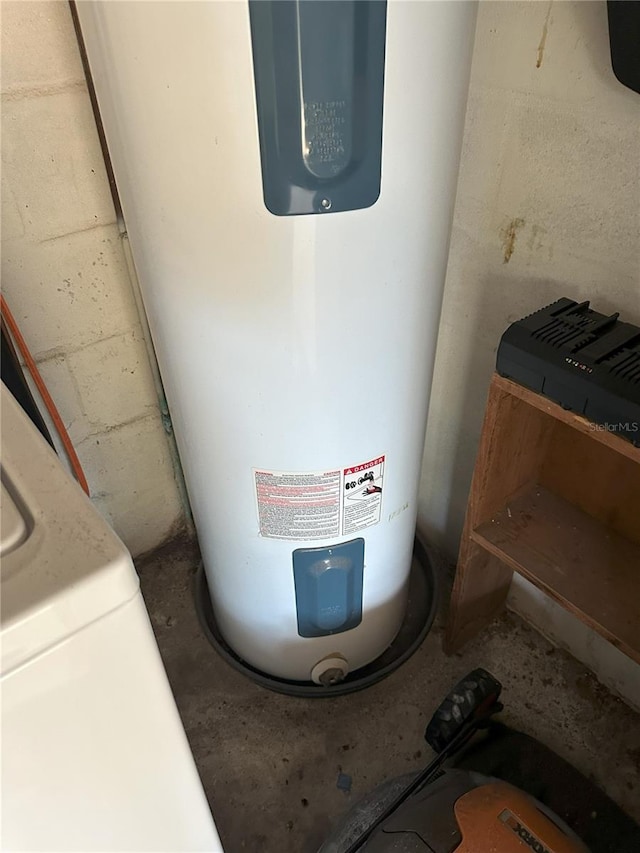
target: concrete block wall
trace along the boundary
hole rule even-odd
[[[166,433],[132,287],[131,274],[115,212],[68,4],[57,0],[42,2],[2,2],[2,289],[62,415],[87,476],[94,502],[136,556],[155,547],[180,528],[185,519],[170,442]]]
[[[509,323],[562,296],[591,300],[596,310],[621,312],[624,320],[640,322],[640,96],[620,85],[611,69],[605,2],[484,2],[480,5],[466,125],[425,450],[418,519],[423,530],[455,561],[488,390],[500,336]],[[524,581],[518,578],[511,591],[510,606],[590,666],[608,685],[640,707],[640,671],[636,665]]]

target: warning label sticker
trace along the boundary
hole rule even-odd
[[[254,469],[260,534],[265,537],[284,539],[329,539],[340,535],[341,470],[301,473],[281,472]]]
[[[343,535],[357,532],[376,524],[380,521],[381,516],[383,483],[385,460],[385,456],[381,456],[366,462],[343,469],[342,531]]]
[[[345,468],[318,472],[285,472],[261,469],[254,469],[257,509],[261,536],[270,538],[300,540],[329,539],[358,532],[379,523],[381,516],[385,456],[380,456],[365,462]]]

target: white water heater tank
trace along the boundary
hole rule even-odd
[[[287,680],[321,680],[326,669],[344,675],[376,659],[394,639],[404,617],[416,519],[416,502],[467,95],[476,10],[474,3],[382,0],[215,0],[208,2],[82,2],[77,8],[122,206],[183,465],[218,627],[235,653],[258,670]]]

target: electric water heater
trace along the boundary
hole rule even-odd
[[[467,95],[476,10],[474,3],[419,0],[231,0],[152,2],[81,2],[77,9],[122,206],[188,488],[217,626],[237,656],[262,672],[294,681],[335,681],[376,659],[392,642],[404,619],[416,518],[416,502]]]

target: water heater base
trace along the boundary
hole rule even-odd
[[[392,673],[407,660],[418,649],[432,626],[438,606],[437,580],[433,565],[425,546],[416,538],[414,543],[407,611],[399,633],[384,653],[371,663],[349,675],[340,683],[327,686],[311,682],[301,682],[278,678],[264,673],[250,665],[237,655],[226,642],[219,631],[214,615],[203,565],[199,567],[195,580],[194,597],[199,621],[205,635],[218,654],[231,666],[261,686],[279,693],[307,698],[312,697],[324,698],[344,695],[364,689],[378,682]]]

